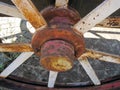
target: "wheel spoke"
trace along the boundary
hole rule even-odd
[[[23,63],[30,57],[32,56],[34,52],[24,52],[18,56],[7,68],[0,73],[0,77],[5,78],[9,75]]]
[[[83,58],[88,58],[86,57],[91,58],[103,61],[110,62],[118,64],[120,64],[120,56],[109,54],[98,51],[90,50],[91,49],[86,49],[86,53],[85,53],[80,57]]]
[[[58,74],[58,72],[50,71],[49,74],[48,86],[49,88],[53,88]]]
[[[116,16],[118,17],[109,17],[105,19],[101,22],[96,25],[97,27],[101,27],[114,28],[120,28],[120,16]]]
[[[95,85],[100,85],[101,84],[100,81],[97,76],[95,72],[87,59],[82,60],[81,58],[78,58],[79,61],[82,66],[90,78],[94,84]]]
[[[24,16],[33,26],[34,27],[37,29],[41,27],[42,26],[46,25],[47,24],[43,17],[42,16],[37,9],[33,4],[31,0],[11,0],[16,6]]]
[[[8,43],[4,43],[6,44],[1,43],[0,46],[0,52],[29,52],[33,51],[33,50],[30,44],[22,43],[10,43],[12,44]]]
[[[0,13],[10,16],[16,17],[20,18],[25,19],[24,17],[18,10],[15,6],[11,5],[1,2],[0,3]],[[14,15],[13,13],[14,11]]]
[[[86,16],[82,19],[76,24],[74,26],[75,30],[76,28],[76,33],[80,34],[79,33],[79,32],[83,32],[84,33],[91,29],[93,27],[97,24],[103,20],[111,14],[120,8],[120,4],[119,2],[118,4],[119,0],[105,0],[105,1],[92,11]]]
[[[57,7],[67,7],[68,5],[69,0],[56,0],[55,5]]]

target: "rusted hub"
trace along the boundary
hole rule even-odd
[[[33,35],[32,42],[32,46],[34,50],[35,53],[39,56],[41,56],[41,58],[40,62],[43,66],[49,70],[58,71],[58,72],[62,71],[66,71],[72,68],[73,66],[73,60],[75,60],[74,57],[78,57],[82,54],[84,53],[85,49],[84,37],[83,37],[82,33],[79,35],[75,33],[73,28],[72,27],[80,18],[77,12],[74,10],[66,8],[62,8],[48,7],[48,8],[42,11],[42,13],[45,19],[47,20],[48,26],[44,28],[39,30]]]
[[[48,41],[44,44],[41,46],[41,58],[40,62],[43,66],[49,70],[56,71],[60,71],[58,72],[65,71],[66,71],[72,68],[73,67],[74,53],[74,48],[71,44],[66,42],[67,41],[59,40],[51,40],[49,41]]]
[[[43,10],[42,11],[41,13],[42,15],[48,23],[49,24],[57,24],[57,22],[60,26],[60,23],[64,23],[62,24],[66,23],[70,25],[74,25],[75,24],[80,20],[80,16],[78,12],[74,9],[70,7],[66,8],[57,8],[53,6],[50,6],[48,7]]]
[[[41,56],[41,51],[40,53],[41,49],[41,46],[46,42],[52,40],[63,40],[68,42],[72,44],[75,50],[75,56],[78,57],[82,54],[83,54],[85,50],[85,46],[84,39],[83,35],[81,33],[81,36],[76,34],[76,32],[75,34],[73,30],[75,29],[69,28],[64,28],[66,29],[62,28],[45,28],[42,30],[40,30],[36,32],[33,36],[32,41],[32,47],[37,55]]]

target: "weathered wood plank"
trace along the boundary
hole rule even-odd
[[[49,88],[53,88],[58,74],[58,72],[50,71],[49,70],[49,75],[48,86]]]
[[[0,77],[5,78],[8,76],[16,69],[30,57],[32,56],[34,52],[24,52],[18,56],[9,66],[0,73]]]
[[[24,16],[33,26],[34,27],[37,29],[41,27],[42,26],[47,25],[46,21],[44,19],[37,9],[33,4],[31,0],[12,0],[12,1]]]
[[[86,51],[82,56],[81,54],[81,59],[89,58],[93,58],[95,60],[99,60],[113,63],[120,64],[120,56],[118,56],[106,53],[98,51],[90,50],[91,49],[86,49]]]
[[[30,44],[22,43],[4,43],[6,44],[1,43],[0,46],[0,52],[33,52],[33,50]]]
[[[102,27],[115,28],[120,28],[120,17],[118,16],[114,17],[109,17],[104,20],[96,25],[98,27]]]
[[[1,2],[0,3],[0,13],[4,14],[9,16],[16,17],[20,18],[25,19],[24,17],[18,10],[15,6],[11,5]]]
[[[96,74],[92,67],[87,59],[82,60],[81,58],[78,58],[79,61],[82,66],[90,78],[94,84],[95,85],[100,85],[101,83]]]
[[[67,7],[68,5],[69,0],[56,0],[55,5],[57,7]]]
[[[99,23],[106,18],[111,14],[120,8],[120,4],[119,2],[118,4],[119,0],[106,0],[96,8],[83,18],[76,24],[74,26],[75,30],[76,28],[76,33],[80,34],[78,33],[80,32],[84,33],[88,31],[97,24]]]

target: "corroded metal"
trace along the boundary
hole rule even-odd
[[[41,57],[40,62],[43,66],[49,70],[56,71],[60,71],[58,72],[65,71],[66,71],[72,68],[73,67],[74,53],[74,48],[71,44],[66,42],[62,40],[51,40],[49,41],[48,41],[44,44],[42,45],[41,50]]]
[[[47,22],[48,23],[54,25],[52,24],[57,24],[57,23],[61,26],[60,24],[63,23],[63,25],[66,24],[73,25],[79,21],[80,20],[80,16],[78,12],[74,9],[70,7],[66,8],[55,8],[54,6],[50,6],[41,11],[42,16],[44,17]]]
[[[81,36],[74,33],[73,29],[71,28],[64,29],[60,28],[45,28],[42,30],[40,30],[35,33],[32,39],[32,46],[36,54],[40,55],[39,56],[41,55],[40,51],[41,49],[41,45],[47,41],[51,40],[55,40],[59,39],[57,40],[62,40],[66,41],[70,43],[74,46],[75,50],[75,56],[78,57],[83,53],[84,53],[85,49],[85,45],[83,35],[82,37],[82,33]]]
[[[70,27],[75,24],[80,18],[80,17],[77,11],[73,10],[74,9],[64,8],[56,8],[52,6],[51,6],[47,8],[42,11],[41,13],[46,20],[49,26],[45,28],[38,30],[34,35],[32,39],[32,46],[35,52],[36,53],[40,56],[41,55],[40,51],[41,47],[41,45],[47,41],[52,40],[62,40],[66,41],[70,43],[74,46],[75,50],[75,56],[77,57],[79,56],[84,52],[85,48],[84,38],[82,34],[78,35],[75,33],[73,32],[76,30]]]
[[[42,11],[41,13],[46,20],[48,24],[48,26],[44,28],[40,29],[33,35],[32,42],[32,48],[33,48],[35,53],[39,56],[41,56],[41,60],[40,61],[43,66],[49,70],[58,71],[58,72],[65,71],[66,71],[72,68],[73,67],[73,63],[72,60],[76,60],[74,58],[74,56],[79,57],[83,52],[84,54],[85,48],[84,38],[82,34],[78,35],[73,31],[76,30],[72,28],[72,24],[73,26],[80,18],[78,12],[72,9],[66,8],[56,8],[52,6],[50,6]],[[50,52],[49,50],[50,48]],[[75,55],[74,53],[75,51]]]

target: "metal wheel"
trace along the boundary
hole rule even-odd
[[[106,0],[102,3],[96,8],[87,15],[81,19],[77,11],[68,7],[69,0],[56,0],[55,2],[55,6],[50,6],[43,10],[42,10],[40,14],[39,12],[32,2],[31,0],[11,0],[15,5],[17,7],[10,6],[4,3],[0,2],[1,11],[1,13],[16,17],[18,17],[29,21],[36,31],[32,37],[31,43],[10,43],[12,44],[4,43],[6,44],[2,43],[0,45],[0,52],[22,52],[15,60],[0,73],[0,77],[1,85],[8,87],[16,88],[21,90],[26,89],[36,89],[34,90],[41,89],[45,89],[57,87],[64,89],[67,89],[66,87],[70,88],[77,87],[82,90],[86,89],[87,88],[81,87],[84,86],[88,86],[87,89],[94,89],[92,90],[99,89],[109,89],[120,88],[120,83],[119,76],[120,72],[115,72],[113,73],[118,73],[113,75],[110,73],[108,77],[103,77],[99,72],[100,68],[105,68],[106,72],[107,71],[105,67],[109,66],[114,66],[116,70],[117,66],[119,68],[115,71],[119,70],[120,59],[119,54],[120,44],[117,48],[118,52],[116,52],[117,55],[110,54],[94,50],[92,49],[97,49],[97,47],[92,47],[96,44],[97,45],[101,43],[103,45],[102,49],[100,46],[101,51],[105,51],[104,48],[104,43],[108,43],[108,47],[105,47],[105,48],[109,50],[110,44],[116,46],[116,44],[111,44],[115,42],[114,40],[112,43],[106,40],[100,41],[92,40],[92,44],[90,39],[87,39],[87,37],[91,38],[90,37],[92,33],[96,35],[96,37],[97,37],[101,38],[99,33],[103,32],[104,34],[104,30],[108,30],[106,31],[110,33],[112,32],[108,29],[102,28],[96,28],[100,31],[94,30],[95,28],[92,28],[97,24],[102,27],[104,25],[100,24],[97,23],[99,23],[105,19],[104,24],[108,25],[108,23],[112,26],[114,24],[116,25],[118,30],[117,32],[119,33],[120,17],[104,19],[106,18],[114,12],[120,8],[120,5],[118,0]],[[48,82],[44,81],[45,80],[41,81],[30,79],[26,79],[24,78],[11,75],[11,74],[15,70],[28,59],[33,55],[34,54],[39,57],[40,57],[40,64],[49,72],[49,75]],[[74,74],[78,74],[80,76],[81,80],[76,81],[72,82],[69,80],[65,82],[61,82],[62,80],[59,82],[56,81],[57,77],[62,78],[57,75],[61,74],[62,76],[71,74],[71,78],[73,78],[77,76]],[[80,70],[79,73],[74,72],[75,69]],[[104,65],[103,67],[97,66],[98,64]],[[116,41],[119,45],[119,34],[118,37],[118,42]],[[111,81],[115,81],[116,79],[116,82],[109,82]],[[89,49],[85,47],[93,48]],[[89,86],[94,86],[95,87],[91,87]],[[10,12],[14,12],[14,14],[12,13]],[[104,10],[104,13],[100,13],[103,12]],[[112,38],[107,37],[110,39]]]

